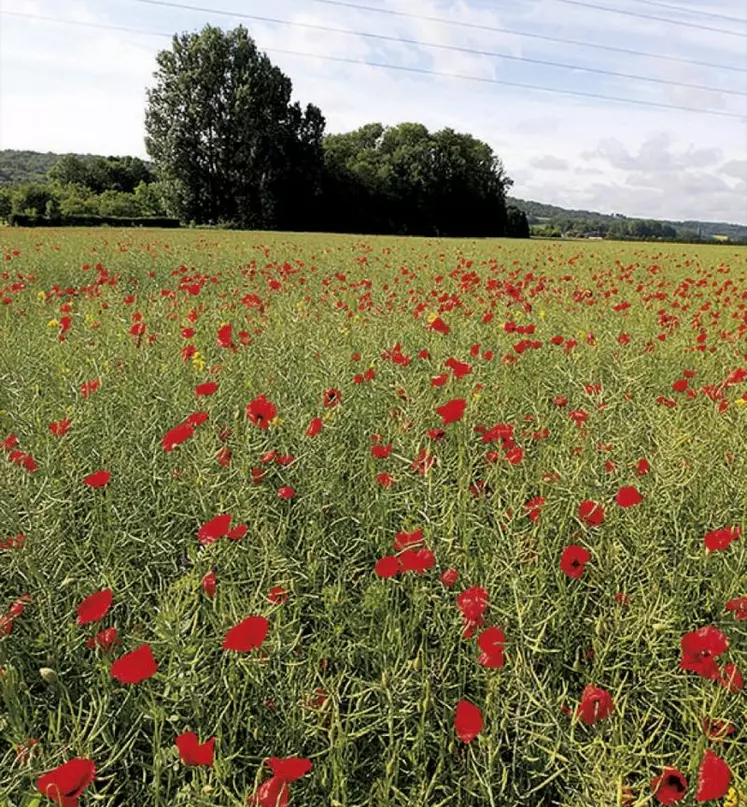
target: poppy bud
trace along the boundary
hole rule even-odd
[[[40,668],[39,672],[44,681],[49,684],[52,685],[57,683],[58,679],[57,673],[51,668],[44,667]]]

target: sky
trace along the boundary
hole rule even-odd
[[[292,79],[295,99],[320,106],[330,132],[347,131],[374,120],[390,125],[408,120],[468,132],[492,145],[513,181],[512,196],[568,207],[652,218],[728,221],[747,225],[747,6],[743,0],[340,0],[185,0],[194,10],[134,0],[0,0],[0,147],[44,151],[147,156],[144,145],[146,89],[154,85],[155,55],[170,45],[170,35],[198,30],[208,23],[226,28],[244,24],[259,46]],[[642,101],[652,106],[596,97],[564,95],[561,90]],[[714,110],[719,115],[670,107]],[[286,22],[241,18],[240,14]],[[631,54],[614,48],[668,57]],[[571,69],[536,62],[565,63]],[[394,65],[411,70],[396,70],[376,65]]]

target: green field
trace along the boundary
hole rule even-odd
[[[74,784],[60,803],[127,807],[241,805],[272,775],[266,758],[307,757],[314,767],[291,784],[258,791],[259,804],[354,807],[459,805],[600,807],[661,804],[679,787],[664,768],[677,769],[688,781],[682,804],[694,804],[704,758],[701,795],[733,807],[747,786],[747,708],[739,670],[747,671],[747,508],[747,252],[727,246],[436,240],[202,231],[30,230],[0,230],[0,547],[0,804],[16,807],[54,803],[36,788],[41,776],[74,758],[94,761],[95,780]],[[110,671],[114,661],[147,643],[158,671],[139,683],[123,684]],[[236,652],[222,647],[227,631],[252,615],[270,622],[262,647]],[[213,765],[183,763],[174,739],[188,730],[215,741]],[[113,603],[102,618],[78,625],[77,608],[86,597],[109,588]],[[454,713],[463,699],[481,709],[483,729],[468,743]],[[560,560],[569,545],[586,549],[588,563],[569,567]],[[587,684],[607,691],[615,707],[589,706]],[[119,644],[90,648],[89,638],[115,627]],[[483,630],[503,630],[506,645],[485,652]],[[483,588],[487,603],[469,610],[460,594]],[[203,526],[228,513],[235,533]],[[109,483],[93,488],[83,480],[102,469]],[[435,411],[449,402],[458,416],[452,423]],[[682,637],[709,625],[694,638],[696,661]],[[706,748],[731,768],[730,785]],[[399,547],[418,529],[422,542],[396,552]],[[449,568],[459,573],[450,588],[440,577]],[[215,571],[215,595],[200,581]]]

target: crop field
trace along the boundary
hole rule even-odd
[[[510,807],[747,804],[747,537],[747,251],[735,247],[505,240],[467,241],[201,231],[4,229],[0,242],[0,806],[163,807],[318,807]]]

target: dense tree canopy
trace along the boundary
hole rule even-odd
[[[60,158],[49,170],[48,178],[61,184],[76,184],[88,189],[97,194],[109,191],[132,193],[141,182],[149,183],[153,181],[154,177],[151,169],[146,162],[136,157],[103,157],[99,156],[81,157],[71,153]]]
[[[473,236],[503,235],[505,227],[505,192],[511,183],[501,163],[488,145],[470,136],[445,129],[431,134],[422,124],[404,123],[389,129],[376,122],[349,133],[327,136],[324,141],[325,167],[324,210],[336,229],[357,232],[387,232],[404,234]]]
[[[324,120],[319,109],[310,104],[305,110],[291,100],[291,81],[259,51],[243,26],[227,32],[208,25],[200,32],[173,37],[172,47],[157,54],[156,86],[149,90],[146,117],[146,148],[171,191],[171,203],[183,218],[199,222],[232,222],[244,227],[283,228],[298,226],[304,201],[310,202],[317,191],[322,169],[321,148]]]

